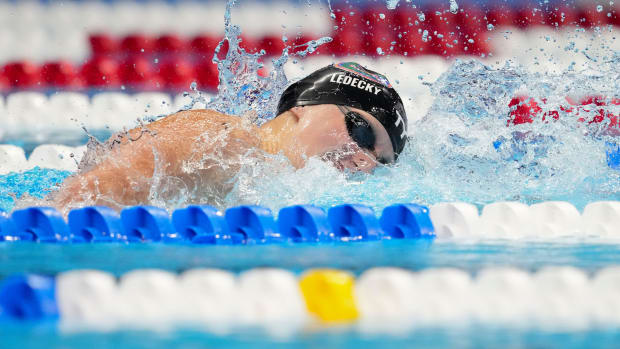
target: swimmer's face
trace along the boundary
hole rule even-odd
[[[344,107],[339,107],[335,105],[314,105],[316,106],[296,107],[290,110],[297,115],[299,121],[297,127],[296,146],[302,159],[317,156],[333,165],[340,170],[371,172],[379,163],[393,163],[395,158],[391,142],[387,132],[378,120],[368,113],[356,108]],[[369,125],[375,137],[362,137],[361,142],[359,136],[356,142],[351,136],[347,127],[345,115],[349,112],[354,112],[364,120],[356,120],[360,123]],[[373,144],[364,145],[363,141],[369,139]]]

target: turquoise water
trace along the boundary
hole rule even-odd
[[[396,266],[416,270],[441,267],[453,267],[463,269],[474,275],[483,268],[494,266],[510,266],[532,271],[551,265],[573,266],[592,274],[606,266],[620,264],[620,245],[616,243],[571,240],[548,242],[498,240],[479,243],[403,241],[384,241],[363,243],[315,245],[216,246],[188,246],[153,244],[50,244],[10,243],[0,244],[0,279],[6,275],[22,272],[33,272],[52,275],[72,269],[93,268],[103,270],[119,275],[137,268],[159,268],[176,272],[199,267],[212,267],[235,271],[258,267],[278,267],[300,272],[311,267],[335,267],[350,270],[357,274],[375,266]],[[374,348],[399,347],[470,348],[615,348],[620,338],[620,330],[613,328],[596,328],[575,331],[485,327],[455,327],[415,329],[398,336],[367,334],[355,327],[323,327],[309,326],[287,337],[274,337],[259,329],[236,329],[233,333],[215,334],[193,328],[156,331],[125,330],[110,332],[68,332],[54,322],[34,323],[0,322],[0,336],[4,348],[83,348],[91,343],[97,343],[97,348],[193,348],[215,347],[238,348],[252,347],[257,348],[298,347],[311,348],[352,347]]]
[[[605,160],[605,143],[617,140],[604,132],[605,125],[578,123],[574,115],[562,114],[559,123],[537,122],[506,128],[510,98],[525,91],[538,101],[547,100],[542,107],[545,111],[554,111],[565,105],[567,95],[593,94],[617,98],[620,89],[616,54],[595,68],[581,73],[573,69],[554,75],[527,72],[523,67],[509,64],[499,68],[492,68],[475,61],[456,61],[431,87],[435,100],[427,115],[409,125],[411,140],[396,166],[378,169],[374,175],[344,175],[322,162],[313,160],[303,169],[296,171],[283,160],[274,164],[243,164],[235,180],[236,185],[218,208],[247,204],[265,205],[275,211],[287,205],[309,203],[325,207],[343,203],[364,203],[378,210],[395,202],[413,202],[428,204],[444,201],[466,201],[480,206],[497,200],[514,200],[531,203],[549,200],[567,200],[580,209],[592,201],[620,199],[620,171],[609,168]],[[620,243],[588,240],[450,242],[384,241],[352,244],[239,246],[196,246],[149,244],[48,244],[0,243],[0,279],[10,274],[26,272],[52,275],[72,269],[101,269],[118,275],[137,268],[159,268],[177,272],[198,267],[212,267],[235,271],[267,266],[285,268],[298,272],[313,267],[336,267],[359,273],[371,267],[394,266],[417,270],[440,267],[457,267],[475,274],[484,267],[510,266],[533,271],[549,265],[575,266],[591,273],[607,266],[620,264]],[[373,336],[362,334],[350,328],[308,328],[290,338],[277,339],[257,331],[217,335],[195,330],[178,330],[159,332],[121,331],[109,333],[66,333],[54,323],[6,323],[0,323],[0,348],[82,348],[96,344],[96,348],[301,347],[313,348],[338,347],[528,348],[615,348],[620,340],[620,333],[615,329],[561,332],[507,328],[450,328],[415,330],[402,337]],[[258,56],[230,50],[226,59],[218,61],[221,83],[218,97],[206,103],[212,108],[239,115],[256,109],[259,123],[272,117],[278,95],[288,82],[281,69],[287,58],[274,62],[275,70],[269,78],[258,78]],[[0,209],[10,211],[20,196],[42,198],[67,176],[69,172],[36,168],[25,172],[0,176]],[[234,49],[240,31],[227,23],[226,32]],[[404,89],[399,93],[415,102],[415,92]],[[170,210],[185,204],[181,198],[165,207]],[[503,146],[496,149],[492,144],[501,138]],[[609,111],[618,114],[619,106],[609,106]],[[196,101],[204,98],[195,90]],[[594,117],[594,111],[581,116]]]
[[[274,340],[259,333],[238,333],[222,336],[215,336],[203,332],[191,330],[159,333],[148,332],[122,331],[111,333],[89,333],[59,334],[54,324],[39,324],[32,326],[21,324],[14,324],[1,328],[6,331],[5,342],[10,347],[25,349],[34,348],[85,348],[97,342],[97,348],[103,349],[132,348],[173,348],[177,349],[210,348],[326,348],[439,348],[462,349],[505,348],[561,348],[565,349],[592,348],[617,348],[617,344],[620,340],[620,332],[614,329],[577,332],[554,332],[522,331],[499,328],[443,329],[430,329],[413,332],[404,337],[361,335],[346,329],[341,329],[328,333],[310,329],[297,337],[279,340]]]
[[[252,245],[230,246],[143,244],[60,244],[0,243],[0,276],[26,272],[54,275],[59,272],[75,269],[99,269],[119,275],[131,270],[141,268],[158,268],[177,272],[192,268],[209,267],[238,271],[259,267],[278,267],[300,272],[308,268],[321,267],[341,268],[358,273],[370,268],[380,266],[393,266],[416,270],[441,267],[453,267],[466,270],[474,274],[482,268],[493,266],[511,266],[533,271],[545,266],[555,265],[574,266],[589,272],[593,272],[610,265],[620,264],[620,243],[586,240],[557,240],[552,242],[520,241],[449,242],[441,241],[430,243],[426,241],[384,241],[352,243],[281,245]]]

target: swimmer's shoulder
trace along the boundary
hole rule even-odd
[[[185,125],[200,129],[201,128],[221,128],[238,127],[247,126],[243,118],[218,112],[218,111],[207,109],[199,109],[195,110],[186,110],[177,112],[157,121],[155,126],[164,127],[169,127],[173,125]]]

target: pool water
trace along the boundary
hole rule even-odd
[[[294,338],[275,340],[257,331],[247,331],[225,335],[215,335],[196,330],[181,330],[174,332],[121,331],[109,333],[94,332],[59,334],[54,324],[37,324],[33,326],[26,324],[13,324],[3,328],[7,333],[4,343],[11,347],[13,343],[24,349],[45,347],[50,348],[82,348],[97,342],[97,348],[110,349],[122,347],[127,349],[140,348],[249,348],[340,348],[344,347],[359,348],[383,348],[387,347],[410,348],[456,348],[471,349],[494,348],[557,348],[571,349],[592,348],[616,348],[620,337],[619,331],[612,329],[605,329],[590,331],[533,331],[499,328],[429,329],[414,332],[402,337],[369,335],[361,336],[349,329],[343,328],[323,332],[316,329],[310,329]]]
[[[361,203],[379,210],[395,202],[413,202],[427,205],[448,201],[462,201],[481,206],[496,201],[519,201],[529,204],[553,200],[569,201],[580,210],[591,201],[620,200],[620,171],[609,166],[605,153],[609,143],[618,144],[618,135],[608,131],[610,122],[593,123],[579,122],[576,114],[563,111],[567,96],[603,95],[605,113],[620,115],[620,105],[611,103],[620,90],[618,75],[618,52],[607,52],[605,59],[590,60],[588,67],[571,67],[560,74],[534,73],[512,62],[496,66],[474,60],[456,60],[430,87],[434,99],[426,115],[416,115],[412,108],[419,92],[404,81],[396,86],[408,105],[410,141],[396,166],[378,168],[373,175],[341,173],[315,158],[304,168],[296,171],[281,158],[268,164],[245,163],[235,178],[235,188],[220,202],[220,209],[243,204],[263,205],[276,212],[282,207],[303,203],[327,208],[341,203]],[[300,273],[310,268],[327,267],[348,270],[358,275],[369,268],[384,266],[400,267],[417,271],[444,267],[461,269],[473,275],[488,267],[508,266],[534,272],[549,266],[573,266],[591,275],[606,267],[620,264],[620,240],[583,237],[546,239],[402,241],[287,245],[221,246],[146,244],[52,244],[0,243],[0,279],[16,273],[56,274],[73,269],[96,269],[119,275],[137,268],[157,268],[177,272],[200,267],[219,268],[236,272],[259,267],[278,267]],[[10,323],[0,323],[1,347],[38,348],[82,348],[97,342],[97,348],[296,347],[352,347],[515,348],[615,348],[620,339],[618,328],[555,329],[452,326],[416,329],[397,336],[370,334],[352,326],[308,327],[281,339],[258,329],[216,335],[199,329],[169,329],[158,331],[123,330],[110,332],[68,332],[57,323]],[[282,68],[289,58],[285,56],[273,62],[274,72],[268,78],[258,77],[258,56],[230,49],[227,58],[218,61],[221,85],[218,97],[208,100],[194,90],[192,97],[219,111],[240,115],[255,109],[258,124],[272,117],[278,96],[288,82]],[[0,210],[10,212],[13,208],[38,203],[72,172],[37,168],[0,176]],[[524,94],[533,97],[546,113],[557,112],[560,120],[550,123],[538,118],[531,123],[507,127],[511,98]],[[233,48],[238,45],[239,28],[226,24],[226,34]],[[184,206],[192,195],[162,203],[168,211]],[[589,120],[597,116],[600,108],[592,106],[578,116]],[[309,46],[306,55],[324,40]]]
[[[97,244],[48,244],[10,243],[0,244],[0,275],[5,276],[15,273],[30,272],[54,275],[60,272],[75,269],[97,269],[120,275],[131,270],[143,268],[155,268],[179,272],[190,268],[206,267],[237,271],[260,267],[274,267],[288,269],[300,272],[310,268],[323,267],[339,268],[359,273],[372,267],[392,266],[415,270],[444,267],[463,269],[473,274],[483,268],[493,266],[510,266],[534,272],[545,265],[572,266],[591,273],[607,266],[620,263],[620,245],[618,240],[594,240],[590,238],[571,239],[546,241],[526,240],[490,240],[454,241],[446,240],[433,242],[401,240],[349,243],[273,245],[212,246],[198,245],[132,244],[103,243]]]

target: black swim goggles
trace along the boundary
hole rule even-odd
[[[346,127],[349,135],[352,139],[360,148],[372,151],[375,149],[376,137],[374,130],[366,119],[359,113],[351,110],[345,106],[337,105],[340,111],[344,114]],[[382,164],[388,164],[389,161],[381,157],[377,157],[376,161]]]

